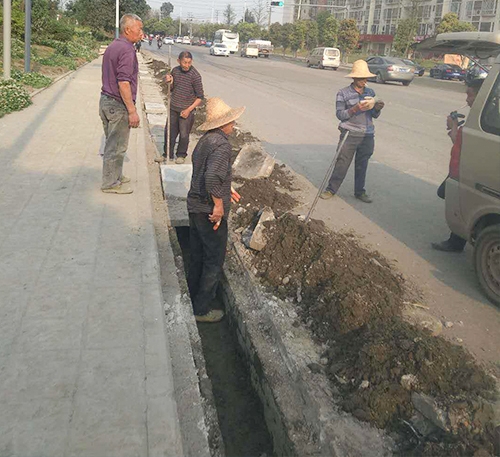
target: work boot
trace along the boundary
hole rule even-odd
[[[133,189],[130,186],[122,184],[109,188],[107,188],[101,189],[103,193],[128,194],[129,194],[133,193]]]
[[[183,157],[177,157],[175,160],[175,164],[184,164],[185,162],[185,158]]]
[[[364,192],[362,194],[356,195],[355,194],[355,198],[365,203],[372,203],[373,200]]]
[[[331,198],[335,196],[335,194],[329,190],[326,190],[320,194],[320,198],[326,200]]]
[[[129,183],[131,180],[131,178],[123,175],[119,178],[119,180],[122,184]]]
[[[165,155],[160,155],[162,156],[158,156],[154,158],[155,163],[156,162],[160,162],[159,163],[163,162],[167,160],[167,156]]]
[[[438,243],[431,243],[432,248],[439,251],[446,252],[454,252],[458,253],[463,252],[464,247],[455,246],[448,238],[448,240]]]
[[[203,315],[195,315],[195,319],[197,322],[208,323],[215,323],[220,322],[223,318],[225,313],[221,310],[215,309],[211,309],[207,314]]]

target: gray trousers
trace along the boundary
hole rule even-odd
[[[120,184],[120,179],[122,175],[124,159],[128,146],[130,132],[128,111],[122,102],[105,95],[101,95],[99,107],[100,114],[106,139],[103,157],[102,189],[114,187]]]
[[[336,194],[342,183],[346,175],[352,161],[355,155],[355,174],[354,193],[357,197],[365,192],[365,185],[368,162],[374,151],[374,135],[356,136],[350,133],[345,143],[339,153],[336,164],[326,189]],[[342,142],[343,135],[347,132],[342,132],[340,139]]]

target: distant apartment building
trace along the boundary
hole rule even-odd
[[[472,23],[477,30],[489,32],[500,32],[500,0],[301,0],[296,0],[295,3],[301,3],[300,7],[295,5],[295,18],[298,18],[298,8],[300,8],[300,19],[313,19],[320,10],[328,9],[340,20],[348,17],[356,20],[361,34],[360,41],[364,52],[376,54],[387,54],[391,48],[398,21],[409,17],[416,9],[419,22],[417,34],[417,40],[434,35],[437,26],[445,14],[451,12],[456,13],[460,20]]]

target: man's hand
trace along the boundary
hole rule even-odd
[[[447,130],[450,130],[458,128],[458,119],[452,117],[451,115],[447,116],[446,122]]]
[[[379,100],[375,102],[374,108],[376,111],[380,111],[384,108],[385,104],[382,100]]]
[[[139,115],[138,115],[137,111],[132,111],[134,112],[129,113],[129,127],[131,128],[135,128],[139,127],[140,121]]]
[[[358,103],[359,109],[361,111],[366,111],[370,110],[370,102],[368,101],[362,101]]]
[[[173,76],[168,74],[165,77],[166,83],[173,83]]]
[[[186,110],[181,111],[180,116],[185,119],[187,119],[189,116],[191,112],[189,109],[184,109]]]
[[[212,214],[209,215],[209,219],[214,225],[214,230],[218,229],[222,220],[224,213],[223,203],[218,204],[216,203],[213,210]]]
[[[241,196],[232,186],[231,189],[231,203],[237,203],[240,201],[241,197]]]

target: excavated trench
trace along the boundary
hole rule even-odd
[[[233,319],[229,315],[218,324],[198,324],[198,331],[200,335],[206,370],[210,381],[226,456],[269,456],[274,455],[273,442],[266,425],[263,406],[252,385],[247,359],[238,342]],[[187,277],[189,265],[189,227],[176,227],[175,232],[183,259],[184,273]],[[220,309],[224,308],[222,285],[211,307]],[[231,311],[226,309],[226,313]]]

